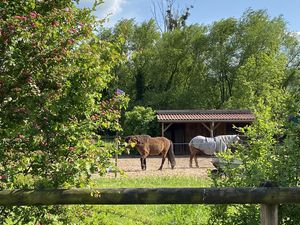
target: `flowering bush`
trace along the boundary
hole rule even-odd
[[[117,105],[107,102],[104,116],[104,109],[100,106],[103,98],[102,93],[112,79],[111,68],[118,63],[121,59],[116,50],[118,45],[99,40],[95,34],[100,24],[91,14],[91,9],[78,9],[72,0],[53,1],[19,0],[5,0],[0,2],[0,138],[0,189],[82,187],[86,185],[92,173],[103,170],[109,163],[108,159],[112,153],[103,149],[100,139],[93,131],[106,124],[111,123],[110,128],[121,129],[116,119],[120,114],[119,110],[126,104],[125,97],[114,96],[112,101],[118,101]],[[0,223],[8,222],[13,218],[22,224],[42,218],[49,221],[54,218],[46,217],[51,210],[57,214],[59,210],[55,208],[41,208],[37,210],[25,208],[17,208],[9,209],[0,207]]]

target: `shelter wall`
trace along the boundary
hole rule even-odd
[[[188,144],[193,137],[200,135],[208,137],[210,136],[210,131],[201,123],[173,123],[168,129],[165,133],[165,137],[166,137],[173,141],[174,145],[174,150],[176,155],[182,155],[189,154]],[[219,126],[214,130],[214,136],[222,135],[237,134],[237,130],[233,126],[239,127],[243,127],[250,123],[234,123],[236,124],[229,122],[220,122],[219,124],[215,122],[215,126]],[[210,127],[210,123],[203,123],[208,127]]]

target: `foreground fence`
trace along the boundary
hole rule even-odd
[[[133,204],[261,204],[261,224],[268,225],[274,225],[278,224],[278,204],[300,203],[300,187],[293,188],[273,187],[260,187],[258,188],[131,188],[109,189],[78,189],[20,190],[4,190],[0,191],[0,205],[5,206],[19,206],[42,205],[55,205],[78,204],[112,204],[116,205]]]

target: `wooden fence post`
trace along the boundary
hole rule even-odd
[[[260,213],[260,224],[263,225],[278,225],[278,204],[261,204]],[[264,182],[259,186],[267,188],[270,187],[278,187],[278,185],[276,183],[268,181]]]
[[[276,205],[262,204],[261,207],[260,211],[260,215],[261,225],[278,225],[278,205]]]
[[[114,170],[115,178],[117,178],[117,175],[118,171],[117,173],[118,161],[119,148],[120,138],[118,131],[116,135],[117,139],[117,153],[115,155],[115,169],[114,167],[115,172]]]

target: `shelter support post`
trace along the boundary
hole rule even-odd
[[[161,130],[162,134],[162,137],[166,136],[165,135],[165,133],[167,130],[173,123],[169,123],[165,128],[165,124],[163,122],[162,124],[162,132]]]
[[[217,123],[216,126],[214,121],[212,121],[211,123],[210,121],[210,126],[208,127],[205,123],[201,123],[210,133],[210,137],[214,137],[214,131],[220,124],[221,123]]]
[[[214,122],[211,122],[210,125],[210,137],[214,137]]]

